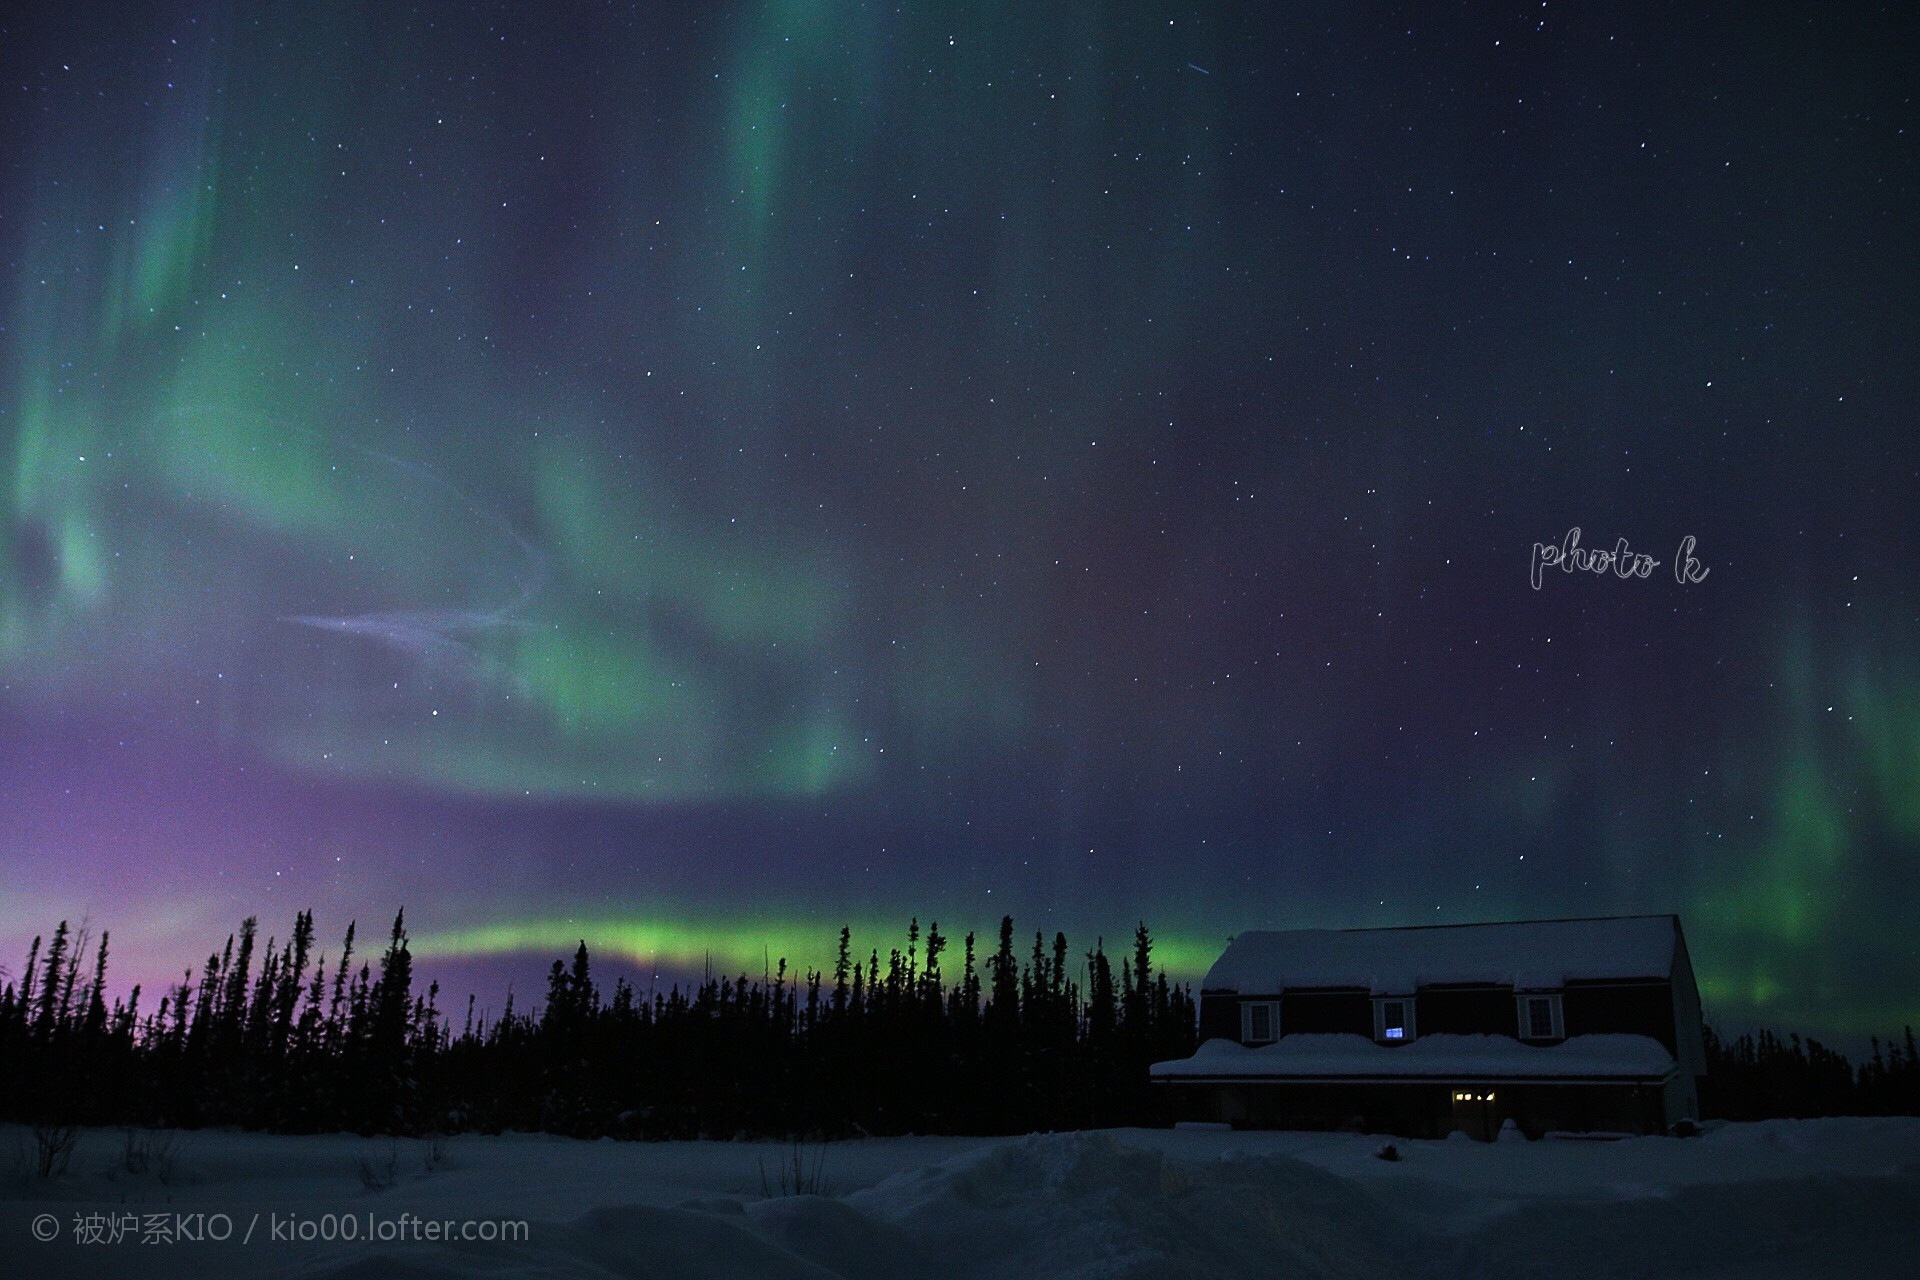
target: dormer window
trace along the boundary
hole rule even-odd
[[[1394,1044],[1413,1040],[1416,1036],[1414,1001],[1412,997],[1376,997],[1373,1002],[1375,1040],[1383,1043]]]
[[[1276,1001],[1249,1001],[1241,1003],[1241,1042],[1248,1045],[1271,1044],[1279,1038],[1280,1006]]]
[[[1518,1033],[1520,1039],[1539,1041],[1564,1039],[1564,1031],[1561,996],[1557,994],[1522,994],[1516,998],[1518,1013]]]

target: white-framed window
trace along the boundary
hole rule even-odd
[[[1523,993],[1516,997],[1519,1038],[1523,1040],[1555,1040],[1564,1038],[1561,995],[1552,993]]]
[[[1374,1022],[1374,1038],[1381,1043],[1400,1043],[1413,1040],[1417,1034],[1415,1019],[1415,1002],[1413,996],[1388,996],[1373,998]]]
[[[1246,1044],[1268,1044],[1278,1040],[1280,1033],[1280,1004],[1276,1001],[1247,1001],[1240,1004],[1241,1018],[1241,1041]]]

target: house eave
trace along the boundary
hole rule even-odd
[[[1190,1085],[1403,1084],[1474,1085],[1552,1085],[1557,1086],[1614,1085],[1663,1086],[1677,1074],[1671,1070],[1661,1075],[1505,1075],[1494,1073],[1355,1074],[1247,1075],[1154,1075],[1150,1082],[1155,1085]]]

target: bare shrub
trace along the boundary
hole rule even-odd
[[[441,1132],[429,1132],[421,1138],[421,1157],[423,1173],[431,1173],[446,1165],[451,1151],[452,1136]]]
[[[140,1130],[130,1127],[124,1131],[124,1144],[118,1170],[134,1176],[150,1175],[163,1185],[171,1182],[177,1166],[177,1138],[174,1134],[153,1130]]]
[[[389,1138],[384,1151],[373,1155],[360,1157],[357,1162],[357,1173],[364,1188],[375,1193],[383,1192],[394,1184],[398,1177],[399,1155],[398,1139]]]
[[[770,1178],[763,1158],[759,1165],[762,1196],[766,1198],[806,1195],[830,1195],[829,1184],[824,1174],[826,1147],[824,1142],[804,1143],[796,1137],[789,1153],[777,1166],[775,1180]]]
[[[71,1124],[42,1123],[33,1125],[31,1132],[30,1172],[35,1179],[46,1181],[63,1177],[68,1171],[80,1134],[78,1126]]]

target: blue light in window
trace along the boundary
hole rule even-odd
[[[1400,1027],[1391,1027],[1385,1029],[1385,1037],[1388,1039],[1400,1039],[1404,1038],[1404,1028]]]

